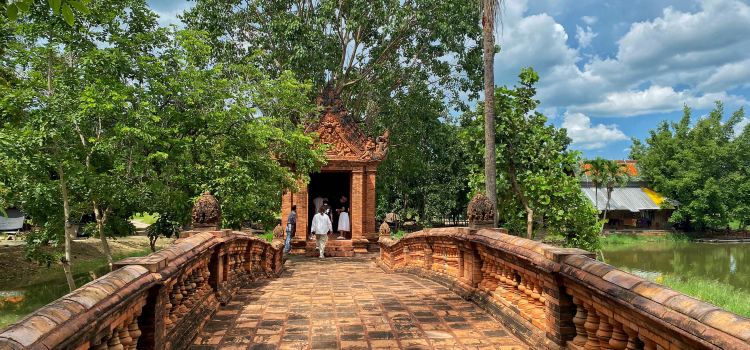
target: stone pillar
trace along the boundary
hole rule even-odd
[[[365,202],[364,179],[364,169],[360,168],[355,168],[352,170],[351,191],[351,218],[352,240],[355,241],[364,239],[364,225]]]
[[[544,273],[539,275],[539,282],[541,285],[545,301],[544,306],[545,315],[547,344],[552,343],[559,347],[563,347],[566,340],[574,339],[577,335],[575,320],[577,309],[572,297],[567,294],[565,290],[562,278],[558,276]],[[562,262],[567,256],[574,255],[584,255],[594,258],[593,254],[579,249],[569,248],[552,248],[545,251],[545,256],[549,259],[558,263]],[[593,309],[587,311],[591,319],[598,319]],[[593,331],[595,336],[596,330]]]
[[[287,222],[287,217],[291,211],[291,207],[293,203],[293,196],[292,192],[287,191],[282,194],[281,203],[281,223],[282,227],[286,228]]]
[[[297,205],[297,220],[296,231],[293,239],[296,241],[305,241],[307,235],[309,231],[308,224],[308,189],[307,184],[299,184],[301,190],[292,196],[292,203]]]
[[[376,167],[372,166],[367,168],[366,182],[365,186],[366,200],[364,216],[364,237],[371,240],[377,240],[378,234],[375,220],[376,204]]]

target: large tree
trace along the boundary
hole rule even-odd
[[[686,228],[698,230],[726,228],[734,220],[747,222],[748,176],[748,145],[750,141],[748,128],[739,131],[736,126],[745,118],[744,109],[739,109],[725,120],[723,105],[718,101],[715,108],[705,117],[693,122],[691,109],[686,106],[681,121],[671,123],[664,121],[655,129],[651,130],[644,143],[634,138],[630,157],[637,160],[643,177],[657,191],[669,198],[677,201],[678,205],[670,220]]]
[[[448,118],[449,114],[441,100],[434,94],[430,93],[425,82],[415,82],[410,88],[408,93],[399,93],[395,99],[398,104],[392,109],[385,109],[379,123],[384,127],[390,124],[390,148],[388,157],[380,166],[378,170],[377,192],[378,196],[378,216],[382,217],[389,212],[397,212],[402,218],[415,220],[422,224],[428,225],[437,220],[450,217],[462,216],[465,212],[468,199],[468,171],[462,149],[458,147],[460,127]],[[400,122],[407,119],[408,123]]]
[[[297,180],[321,164],[322,150],[313,147],[313,139],[304,135],[300,126],[289,122],[289,114],[305,115],[315,111],[308,98],[310,85],[298,82],[290,72],[281,72],[272,79],[249,57],[241,65],[224,64],[213,59],[205,32],[158,28],[155,15],[142,0],[100,1],[89,5],[90,12],[77,18],[73,27],[51,12],[47,4],[38,4],[20,16],[16,24],[0,19],[3,38],[1,49],[3,78],[2,85],[0,143],[3,147],[0,193],[8,204],[18,206],[28,214],[37,229],[27,237],[30,249],[51,242],[65,243],[61,261],[71,289],[75,288],[71,270],[72,248],[76,220],[93,211],[102,243],[106,250],[107,223],[115,219],[124,221],[136,211],[168,212],[185,221],[193,198],[205,190],[212,190],[222,202],[225,227],[236,227],[248,220],[270,222],[278,209],[281,192],[294,186]]]
[[[260,59],[264,70],[274,77],[284,70],[291,70],[302,80],[311,83],[313,88],[307,96],[312,101],[328,85],[332,86],[344,101],[346,107],[368,134],[379,135],[386,129],[391,129],[391,145],[388,158],[381,166],[378,183],[378,213],[396,210],[402,214],[414,213],[424,219],[449,215],[465,204],[461,166],[449,142],[455,137],[455,127],[443,124],[450,108],[463,108],[462,92],[475,99],[481,89],[481,28],[478,24],[479,8],[475,3],[445,0],[345,0],[298,1],[294,0],[240,1],[197,0],[195,7],[182,16],[188,28],[208,31],[213,49],[212,55],[219,62],[243,63],[249,59]],[[451,172],[447,186],[441,186],[440,171]],[[293,123],[301,122],[306,115],[290,114]]]
[[[104,203],[122,198],[112,197],[111,187],[121,187],[119,192],[130,191],[122,174],[103,174],[103,169],[114,166],[116,157],[124,157],[120,142],[130,142],[122,127],[125,120],[136,120],[138,115],[131,110],[138,106],[132,99],[128,80],[133,78],[129,62],[149,51],[150,47],[143,47],[143,40],[156,26],[155,16],[140,1],[100,1],[93,5],[87,15],[81,17],[73,27],[68,20],[57,16],[46,4],[35,4],[14,25],[13,39],[7,42],[9,49],[2,59],[13,64],[15,77],[11,94],[3,102],[3,126],[1,138],[11,144],[6,161],[18,165],[7,179],[11,183],[13,200],[32,215],[35,224],[42,228],[42,240],[31,234],[29,240],[41,242],[55,238],[60,232],[65,248],[61,260],[70,288],[75,288],[71,270],[72,240],[76,234],[75,224],[82,215],[92,209],[96,214],[102,244],[110,264],[112,260],[103,228],[110,207]],[[45,197],[38,192],[54,189],[60,198]],[[46,211],[62,209],[61,215],[53,215]]]
[[[411,82],[427,79],[429,88],[457,99],[462,90],[478,92],[480,61],[479,44],[481,32],[476,24],[477,8],[472,2],[442,0],[407,0],[403,1],[381,0],[323,0],[317,1],[297,0],[251,1],[229,0],[198,0],[195,6],[182,16],[188,27],[207,31],[210,35],[214,56],[222,62],[243,62],[249,57],[260,57],[263,66],[273,77],[286,69],[292,71],[303,81],[309,81],[313,84],[312,99],[330,84],[341,97],[350,111],[369,126],[392,101],[395,93],[407,91]]]
[[[497,156],[495,160],[499,172],[497,182],[500,209],[499,216],[501,223],[513,233],[523,233],[531,239],[534,233],[545,231],[550,234],[562,236],[567,244],[592,250],[598,247],[598,222],[596,212],[580,190],[580,182],[574,171],[580,161],[580,153],[568,149],[571,141],[564,129],[559,129],[549,124],[547,118],[536,110],[539,102],[534,99],[536,92],[535,85],[539,77],[531,68],[524,68],[519,75],[519,84],[512,88],[500,87],[495,90],[495,106],[497,113],[495,133]],[[482,141],[484,112],[482,106],[478,106],[477,110],[462,116],[463,134],[461,140],[469,159],[473,191],[478,191],[484,181],[482,177]]]
[[[485,122],[484,129],[484,140],[485,144],[484,153],[485,192],[493,207],[494,222],[496,226],[498,220],[497,205],[497,192],[496,185],[497,171],[495,159],[495,112],[494,93],[495,89],[494,76],[494,56],[496,48],[494,38],[495,24],[500,15],[500,7],[503,0],[479,0],[481,9],[483,59],[484,97],[484,118]]]
[[[290,72],[283,72],[278,78],[269,78],[257,64],[249,61],[237,64],[218,62],[211,56],[213,50],[204,31],[183,30],[171,34],[169,42],[159,60],[151,66],[154,76],[149,86],[148,103],[154,109],[155,117],[147,127],[155,133],[150,155],[158,188],[166,196],[155,201],[153,211],[167,211],[178,220],[185,221],[190,207],[190,199],[207,190],[216,195],[222,203],[224,226],[238,229],[244,222],[251,221],[271,223],[279,209],[282,191],[294,187],[298,179],[317,169],[323,161],[322,149],[313,146],[313,139],[303,134],[302,127],[289,121],[289,114],[305,115],[313,113],[315,109],[307,97],[311,85],[299,83]]]

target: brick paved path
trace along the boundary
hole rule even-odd
[[[464,300],[443,286],[410,274],[388,274],[379,269],[370,258],[330,258],[324,259],[293,257],[286,262],[286,270],[280,278],[258,282],[239,292],[227,306],[220,309],[206,325],[202,334],[197,337],[192,349],[462,349],[523,349],[527,348],[485,312],[472,303]]]

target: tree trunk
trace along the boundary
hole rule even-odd
[[[60,186],[63,204],[64,220],[64,242],[65,246],[64,251],[64,256],[61,261],[69,289],[71,292],[76,289],[75,281],[74,281],[72,273],[72,240],[75,235],[75,230],[73,226],[70,222],[70,210],[67,185],[64,174],[64,171],[61,164],[58,167],[58,172],[60,180]]]
[[[513,146],[509,144],[509,156],[508,160],[509,168],[509,172],[512,188],[518,198],[521,202],[527,214],[527,230],[526,234],[528,239],[533,239],[533,210],[528,203],[527,199],[526,199],[521,190],[517,180],[517,170],[515,166],[515,162],[511,158],[514,153],[513,150]]]
[[[484,109],[485,127],[484,125],[485,137],[485,189],[486,195],[493,205],[493,214],[495,227],[498,221],[497,204],[496,179],[495,131],[494,94],[494,18],[493,13],[488,13],[487,9],[494,6],[494,0],[482,0],[484,3],[484,13],[482,18],[483,34],[483,54],[484,76],[484,90],[485,94]]]
[[[527,212],[527,238],[532,240],[533,236],[533,209],[531,209],[528,205],[524,205]]]
[[[598,213],[598,185],[595,185],[595,206]]]
[[[113,265],[113,260],[110,248],[108,244],[107,238],[105,232],[105,227],[107,220],[109,208],[102,211],[98,206],[96,201],[92,201],[98,231],[104,253],[107,259],[110,270],[111,272]]]
[[[608,187],[607,192],[607,201],[605,205],[605,208],[603,212],[601,229],[600,230],[600,235],[603,234],[604,227],[606,223],[606,218],[610,203],[612,190],[611,191]]]
[[[158,236],[150,236],[149,238],[149,242],[150,248],[152,252],[156,252],[156,242],[158,238]]]

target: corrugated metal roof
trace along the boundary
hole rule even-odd
[[[609,206],[609,210],[627,210],[633,212],[638,212],[642,210],[657,210],[662,208],[652,200],[650,196],[639,187],[620,187],[613,190]],[[584,193],[589,199],[591,203],[597,205],[599,210],[605,210],[607,201],[606,189],[600,188],[597,193],[595,187],[582,187]],[[598,194],[598,200],[596,199]]]

